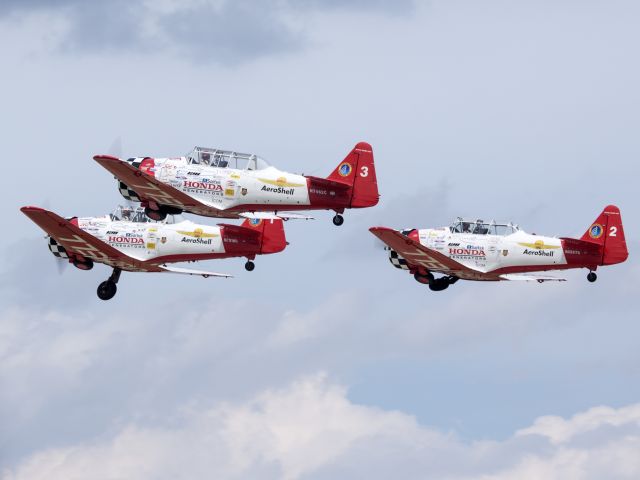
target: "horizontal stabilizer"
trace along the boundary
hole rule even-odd
[[[313,187],[340,190],[347,191],[351,186],[351,184],[334,180],[331,180],[324,178],[312,176],[307,176],[308,179],[311,180]]]
[[[231,224],[218,224],[218,226],[223,227],[225,235],[244,236],[249,238],[253,238],[258,239],[261,235],[261,230],[257,230],[252,228]]]

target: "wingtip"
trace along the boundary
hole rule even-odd
[[[98,162],[105,161],[110,162],[119,161],[121,160],[117,157],[110,155],[103,154],[93,155],[93,159]]]
[[[32,206],[24,206],[20,208],[20,211],[24,213],[33,212],[45,212],[46,210],[40,207]]]

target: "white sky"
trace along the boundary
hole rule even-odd
[[[0,8],[0,123],[5,185],[2,207],[5,229],[0,241],[0,473],[3,479],[70,478],[525,478],[637,478],[640,474],[640,357],[637,346],[638,241],[637,160],[640,153],[640,68],[638,62],[640,5],[632,1],[584,2],[519,1],[341,2],[240,1],[3,2]],[[117,298],[107,303],[97,300],[94,288],[110,274],[105,267],[82,273],[70,267],[60,276],[39,230],[17,210],[24,204],[42,205],[65,215],[99,215],[121,202],[115,183],[90,157],[106,151],[121,136],[125,155],[178,155],[197,144],[254,152],[285,170],[326,176],[360,139],[373,145],[382,200],[376,209],[346,212],[344,227],[333,227],[329,213],[319,211],[314,222],[287,222],[288,249],[282,254],[258,258],[255,272],[245,273],[240,258],[201,265],[236,275],[232,281],[123,273]],[[390,265],[366,229],[373,225],[429,227],[447,224],[457,215],[512,220],[539,234],[580,235],[608,202],[621,207],[630,254],[628,263],[600,270],[598,283],[587,284],[584,271],[569,272],[566,284],[521,285],[462,282],[436,295]]]

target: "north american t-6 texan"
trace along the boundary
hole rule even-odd
[[[295,218],[295,214],[284,214],[288,210],[334,210],[333,224],[342,225],[344,209],[373,207],[379,199],[372,148],[368,143],[359,142],[327,178],[288,173],[271,166],[262,158],[254,155],[210,148],[196,147],[187,155],[175,158],[136,157],[124,160],[108,155],[96,155],[93,159],[114,175],[118,181],[121,194],[128,200],[140,202],[151,219],[161,220],[168,214],[187,212],[203,216],[228,218],[255,217],[256,212],[273,212],[284,218]]]
[[[164,272],[204,276],[231,277],[226,274],[169,266],[169,263],[236,257],[247,257],[245,268],[250,271],[254,269],[253,259],[258,255],[276,253],[284,250],[287,244],[282,219],[247,219],[240,225],[221,224],[217,226],[201,225],[186,220],[175,223],[172,215],[161,222],[152,221],[147,218],[143,210],[120,207],[112,214],[101,217],[72,218],[66,219],[42,208],[27,206],[20,210],[47,233],[48,247],[54,255],[68,261],[81,270],[91,270],[96,262],[113,267],[112,275],[98,286],[97,296],[103,300],[111,299],[116,293],[121,271],[142,272]]]
[[[373,227],[369,230],[386,244],[391,262],[395,267],[409,271],[419,283],[427,284],[432,291],[443,290],[460,279],[483,281],[516,280],[532,280],[540,282],[565,279],[550,276],[529,274],[533,272],[585,268],[589,270],[587,278],[590,283],[597,280],[595,271],[600,266],[622,263],[627,259],[628,254],[619,208],[609,204],[580,238],[550,237],[526,233],[517,226],[510,223],[485,222],[481,220],[470,221],[459,218],[449,227],[426,229],[410,229],[400,231],[384,227]]]

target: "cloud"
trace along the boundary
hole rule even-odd
[[[403,12],[411,10],[412,0],[393,2],[382,0],[371,2],[355,0],[325,2],[307,1],[302,3],[273,0],[264,1],[246,0],[204,0],[151,2],[144,0],[116,0],[105,2],[84,2],[76,0],[59,0],[52,2],[34,0],[25,2],[4,2],[0,8],[0,15],[18,18],[43,12],[65,21],[67,31],[59,37],[59,49],[68,53],[81,53],[106,52],[155,54],[167,53],[199,63],[213,63],[235,65],[272,55],[288,53],[305,47],[307,40],[302,31],[300,17],[333,10],[388,12]]]
[[[572,425],[573,435],[558,443],[534,427],[521,430],[502,442],[486,441],[466,443],[453,436],[419,424],[411,415],[356,404],[349,400],[346,388],[329,380],[325,373],[304,376],[279,389],[266,389],[243,403],[215,402],[207,406],[188,405],[175,412],[169,423],[157,428],[128,423],[108,437],[70,446],[49,449],[32,454],[14,469],[5,471],[5,480],[134,478],[138,479],[189,478],[387,478],[394,471],[402,478],[498,479],[535,478],[590,479],[611,478],[636,478],[640,473],[640,458],[636,455],[640,441],[640,403],[617,409],[608,408],[606,418],[599,414],[603,408],[590,409],[566,421]],[[603,433],[596,442],[586,443],[581,440],[584,430]]]

